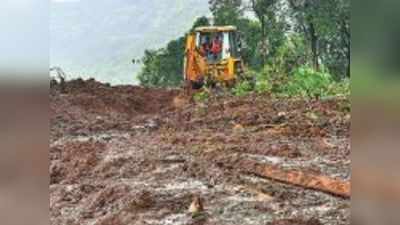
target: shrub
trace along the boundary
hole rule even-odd
[[[203,91],[195,93],[193,97],[196,102],[202,102],[207,101],[209,97],[209,93],[205,90],[203,90]]]
[[[268,61],[264,68],[264,72],[269,74],[269,75],[274,77],[279,76],[290,74],[294,70],[307,62],[309,57],[309,53],[306,46],[306,41],[300,36],[294,35],[284,41],[276,50],[275,54]]]
[[[293,74],[290,78],[288,83],[283,87],[283,94],[290,96],[313,97],[319,97],[326,96],[332,94],[331,91],[332,87],[335,83],[332,77],[329,73],[323,72],[318,72],[313,69],[309,67],[304,66],[295,70]]]
[[[270,82],[266,79],[257,79],[255,86],[255,91],[259,94],[271,91],[271,87],[272,89]]]
[[[232,90],[233,94],[237,96],[244,96],[248,94],[252,91],[253,91],[253,88],[250,82],[251,81],[243,81],[236,84],[236,85]]]
[[[243,81],[237,85],[233,90],[233,93],[238,96],[242,96],[246,95],[250,92],[262,93],[269,92],[276,95],[291,97],[295,96],[307,98],[312,97],[343,96],[350,96],[350,83],[349,79],[336,82],[330,74],[324,71],[320,72],[316,71],[312,68],[307,66],[303,66],[293,70],[293,73],[288,76],[281,74],[272,74],[266,69],[260,73],[252,72],[255,82]]]
[[[334,82],[334,83],[331,87],[328,93],[329,95],[342,96],[346,97],[350,96],[350,79],[348,78],[345,79],[339,82]]]

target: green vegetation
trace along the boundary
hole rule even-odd
[[[201,91],[194,94],[194,97],[193,97],[196,102],[203,102],[209,99],[209,95],[208,91],[204,90]]]
[[[253,81],[245,80],[238,83],[230,90],[233,95],[240,97],[242,97],[252,93],[263,94],[270,94],[274,96],[289,97],[314,98],[327,98],[335,96],[338,97],[350,97],[350,79],[346,78],[337,82],[332,75],[325,71],[317,71],[313,68],[309,66],[301,66],[295,70],[288,76],[271,76],[268,69],[266,69],[262,72],[250,72],[256,79]],[[210,97],[210,92],[207,88],[193,95],[196,102],[202,102],[207,101]]]
[[[232,90],[233,94],[241,96],[254,91],[258,93],[269,92],[273,94],[287,96],[320,97],[335,95],[349,95],[350,61],[350,0],[252,0],[248,1],[236,0],[210,0],[209,5],[215,25],[236,25],[242,34],[242,56],[251,74],[255,78],[255,82],[243,81],[238,83]],[[154,51],[147,51],[143,59],[144,65],[139,77],[142,85],[149,86],[179,86],[182,80],[184,41],[184,36],[169,43],[167,47]],[[193,27],[210,24],[206,17],[197,19]],[[254,16],[245,17],[250,14]]]
[[[237,96],[244,96],[253,91],[253,87],[251,83],[248,81],[243,81],[239,83],[232,89],[233,94]]]
[[[289,80],[286,85],[283,86],[281,93],[285,94],[289,96],[315,97],[320,97],[332,94],[331,93],[331,89],[335,84],[332,77],[329,73],[316,71],[312,68],[308,67],[302,67],[294,71],[293,78]]]
[[[185,41],[183,37],[182,37],[177,40],[171,41],[166,48],[164,48],[154,51],[146,50],[144,56],[142,60],[145,66],[141,72],[138,76],[138,78],[142,85],[147,86],[157,86],[161,87],[172,86],[177,86],[181,83],[182,79],[182,73],[184,52],[183,50],[185,46]]]
[[[267,92],[271,92],[272,89],[271,82],[267,79],[262,78],[257,80],[254,88],[254,91],[259,94]]]
[[[239,83],[232,89],[232,93],[237,96],[244,96],[253,92],[255,92],[259,94],[268,93],[278,96],[293,97],[314,98],[334,96],[343,96],[348,97],[350,94],[350,79],[346,78],[337,82],[332,75],[325,71],[317,71],[308,66],[302,66],[293,71],[289,76],[270,76],[270,74],[267,65],[265,71],[255,75],[256,79],[254,84],[248,81],[243,81]]]
[[[183,79],[183,63],[185,44],[185,35],[175,40],[169,42],[166,48],[162,48],[157,50],[146,50],[142,61],[144,65],[141,71],[138,76],[138,80],[140,81],[141,85],[149,87],[153,86],[160,87],[175,87],[180,85]],[[192,28],[193,29],[198,26],[209,25],[209,20],[205,17],[199,17],[195,22]]]

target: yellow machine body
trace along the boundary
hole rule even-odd
[[[184,76],[185,80],[195,86],[201,86],[208,83],[216,84],[220,84],[225,86],[229,86],[235,83],[238,77],[243,71],[243,63],[240,55],[239,36],[238,38],[236,27],[232,26],[212,26],[210,27],[199,27],[192,33],[187,36],[186,43],[186,47],[184,63]],[[205,56],[201,49],[203,40],[208,38],[210,41],[218,35],[221,39],[222,47],[221,52],[216,59],[210,59],[209,55]]]

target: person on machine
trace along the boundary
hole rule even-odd
[[[209,58],[211,47],[211,45],[210,40],[208,36],[205,36],[202,40],[202,42],[200,50],[200,54],[204,57]]]
[[[221,42],[220,37],[218,34],[214,39],[212,43],[211,51],[213,58],[214,61],[217,61],[219,58],[220,54],[222,50],[222,40]]]

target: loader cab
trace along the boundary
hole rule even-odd
[[[199,27],[189,34],[186,39],[185,54],[184,58],[183,75],[186,85],[196,89],[204,85],[221,85],[227,87],[232,86],[244,73],[244,64],[240,55],[240,38],[235,26],[209,26],[207,27]]]
[[[208,63],[218,63],[224,60],[228,60],[230,58],[240,58],[240,50],[241,44],[239,36],[236,27],[232,26],[224,26],[222,27],[199,27],[195,30],[196,40],[196,47],[199,49],[203,49],[208,45],[208,51],[204,55]],[[214,41],[219,40],[221,43],[221,51],[215,56],[211,51],[212,46]]]

